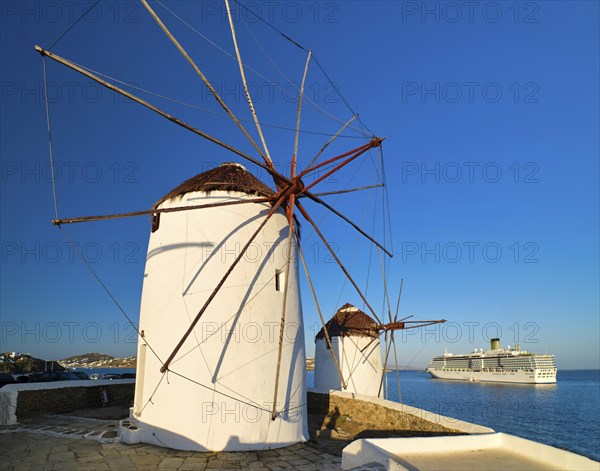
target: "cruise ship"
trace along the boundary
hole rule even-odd
[[[440,356],[434,357],[429,364],[427,371],[435,378],[466,381],[528,383],[555,383],[557,371],[555,364],[554,355],[546,354],[536,354],[521,350],[518,344],[512,350],[509,346],[506,350],[500,347],[500,339],[494,337],[491,341],[491,349],[484,352],[482,348],[469,354],[457,355],[447,352]]]

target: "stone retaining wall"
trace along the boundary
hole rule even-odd
[[[35,383],[16,385],[7,385],[0,389],[0,424],[5,425],[13,424],[32,417],[49,414],[56,414],[69,412],[79,409],[90,409],[102,407],[102,389],[106,390],[108,399],[107,406],[131,406],[133,402],[135,384],[135,380],[100,381],[64,381],[48,383]]]
[[[323,417],[325,427],[329,426],[328,422],[348,419],[359,424],[366,430],[410,431],[458,434],[487,433],[494,432],[490,428],[439,415],[428,411],[386,400],[357,394],[335,391],[325,394],[308,390],[308,406],[309,416]]]

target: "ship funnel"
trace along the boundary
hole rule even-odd
[[[491,350],[496,350],[500,349],[500,339],[498,338],[492,338],[491,341]]]

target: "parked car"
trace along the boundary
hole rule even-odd
[[[74,380],[81,380],[78,376],[71,372],[63,371],[52,371],[46,372],[41,374],[36,381],[43,382],[59,381]]]
[[[11,374],[7,373],[0,373],[0,388],[7,384],[11,384],[18,383],[18,382]]]
[[[121,374],[111,373],[109,374],[104,374],[102,378],[102,379],[109,380],[121,379]]]

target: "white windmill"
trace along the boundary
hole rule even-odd
[[[149,242],[141,306],[139,328],[144,334],[138,348],[137,380],[133,414],[143,442],[183,449],[216,450],[238,450],[281,446],[307,440],[306,407],[294,408],[305,403],[304,369],[305,352],[296,258],[290,258],[290,252],[295,252],[294,242],[289,246],[289,226],[284,210],[274,211],[268,201],[275,193],[239,164],[229,163],[191,178],[169,193],[154,206],[158,209],[189,207],[200,205],[213,206],[157,215]],[[172,374],[155,390],[163,377],[161,358],[166,359],[189,326],[199,306],[207,306],[188,341],[170,364],[177,371],[186,372],[184,377]],[[278,360],[278,338],[270,327],[284,309],[287,326]],[[248,240],[252,244],[216,292],[211,302],[207,303],[216,281],[222,279]],[[277,409],[293,411],[280,414],[272,421],[269,400],[277,389]],[[279,361],[284,365],[277,379],[272,373],[273,367]],[[232,206],[217,206],[221,203],[236,201],[241,204]],[[245,401],[230,394],[251,391],[244,394]],[[146,351],[151,345],[157,356]],[[226,391],[228,395],[216,394],[215,390]],[[271,210],[274,215],[263,224]]]
[[[397,321],[397,314],[386,324],[380,324],[370,316],[351,304],[345,303],[315,336],[315,391],[323,393],[338,390],[382,398],[385,392],[383,388],[385,374],[392,344],[394,349],[395,372],[398,370],[394,331],[422,327],[443,322],[446,320]],[[382,356],[380,336],[383,331],[386,335],[386,354],[382,362]],[[400,378],[395,378],[398,386]],[[391,336],[388,343],[388,332]]]
[[[53,223],[62,228],[64,224],[146,215],[152,216],[152,228],[147,255],[140,316],[138,346],[138,370],[132,421],[137,427],[134,439],[162,446],[191,450],[245,450],[281,447],[307,439],[306,392],[304,377],[305,356],[297,261],[301,262],[322,323],[321,309],[300,242],[297,217],[301,216],[329,253],[379,326],[384,325],[304,204],[311,201],[346,222],[380,252],[392,256],[389,250],[321,197],[384,186],[381,173],[377,184],[315,194],[314,187],[353,162],[374,161],[368,151],[381,148],[381,139],[361,130],[364,144],[340,154],[320,160],[330,144],[359,117],[352,115],[300,172],[298,164],[298,142],[305,81],[312,54],[309,50],[299,91],[294,144],[289,176],[275,170],[248,88],[231,11],[226,1],[233,43],[246,96],[261,145],[254,140],[175,37],[145,0],[140,1],[252,146],[258,157],[252,156],[175,117],[97,73],[36,45],[36,50],[45,58],[54,60],[262,169],[273,179],[274,189],[259,181],[240,165],[230,163],[196,176],[179,185],[148,210],[107,215],[59,218],[57,209]],[[274,337],[266,326],[276,325]],[[345,376],[337,369],[343,386]],[[241,326],[246,334],[234,332]],[[257,328],[251,334],[248,325]],[[324,325],[325,337],[330,341]]]
[[[379,397],[379,383],[383,370],[378,325],[372,318],[354,306],[347,303],[339,309],[333,317],[317,334],[315,340],[315,390],[327,393],[331,390],[339,390],[343,388],[342,378],[346,379],[347,387],[345,391]],[[338,359],[342,376],[338,375],[334,358]],[[330,339],[330,344],[325,335],[326,328]],[[335,357],[331,354],[334,349]]]

